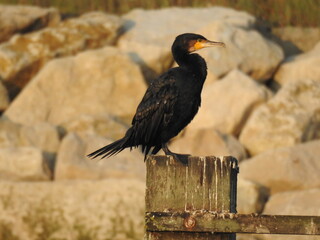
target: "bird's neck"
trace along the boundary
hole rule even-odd
[[[195,53],[192,54],[188,53],[183,53],[174,56],[175,60],[180,67],[184,68],[188,71],[189,71],[193,74],[194,74],[203,82],[205,81],[207,74],[207,66],[205,60],[199,55]]]

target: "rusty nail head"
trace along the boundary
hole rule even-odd
[[[188,217],[184,219],[184,224],[186,228],[191,229],[195,227],[196,223],[196,221],[192,216],[188,216]]]

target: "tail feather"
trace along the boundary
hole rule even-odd
[[[94,159],[95,158],[102,155],[101,159],[112,156],[120,152],[129,146],[126,145],[126,138],[122,138],[122,139],[116,141],[95,151],[91,153],[88,155],[87,156]]]

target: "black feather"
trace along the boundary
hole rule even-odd
[[[103,156],[100,158],[102,159],[106,157],[109,157],[116,154],[120,152],[126,148],[126,139],[124,138],[121,139],[116,141],[93,152],[86,156],[93,158],[95,158],[99,156]]]

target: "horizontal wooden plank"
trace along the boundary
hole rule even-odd
[[[216,213],[201,211],[196,211],[192,212],[185,212],[181,213],[175,212],[156,212],[146,213],[146,231],[175,231],[198,232],[232,233],[279,234],[304,235],[320,235],[320,216],[303,216],[281,215],[269,215],[247,214]]]

